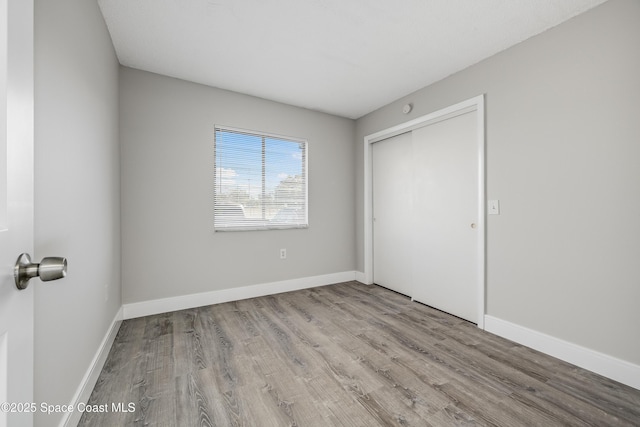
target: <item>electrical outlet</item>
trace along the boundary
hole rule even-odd
[[[285,248],[281,249],[280,250],[280,259],[286,259],[287,257],[287,253]]]

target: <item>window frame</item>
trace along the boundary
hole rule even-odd
[[[309,174],[308,170],[309,156],[309,144],[307,139],[297,137],[293,137],[272,133],[232,127],[223,125],[214,125],[213,152],[214,163],[213,172],[213,232],[220,232],[243,231],[264,231],[271,230],[304,229],[309,228]],[[244,225],[216,227],[216,210],[218,193],[217,192],[218,169],[217,162],[217,136],[219,131],[242,134],[248,135],[248,136],[280,140],[303,145],[304,151],[302,165],[302,172],[304,179],[304,223],[296,224],[269,224],[267,219],[264,225]],[[263,175],[262,180],[266,179]]]

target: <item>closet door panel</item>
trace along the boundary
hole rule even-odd
[[[412,258],[413,238],[412,234],[413,201],[412,135],[408,132],[376,143],[372,145],[373,167],[373,215],[374,283],[407,295],[412,294]]]
[[[473,322],[477,322],[478,223],[478,166],[476,112],[471,112],[417,129],[412,132],[413,186],[413,216],[412,286],[411,294],[416,300]]]

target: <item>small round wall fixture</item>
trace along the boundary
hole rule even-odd
[[[402,109],[402,111],[404,114],[408,114],[412,109],[412,105],[410,104],[405,104]]]

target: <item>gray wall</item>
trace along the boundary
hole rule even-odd
[[[363,167],[362,148],[364,136],[480,94],[486,93],[487,198],[501,200],[501,216],[487,216],[487,314],[636,364],[640,364],[640,345],[637,329],[640,324],[640,276],[638,270],[640,255],[640,51],[640,2],[636,0],[612,0],[555,28],[357,120],[356,150],[357,156],[357,263],[359,272],[363,270]],[[401,106],[408,102],[414,103],[414,110],[406,116],[401,113]]]
[[[53,255],[67,256],[69,264],[67,278],[56,282],[35,284],[35,401],[56,404],[69,404],[121,304],[120,279],[120,232],[118,112],[118,65],[105,24],[95,1],[77,0],[35,0],[35,259]],[[37,412],[35,423],[39,426],[57,425],[63,414],[45,415]]]
[[[355,186],[353,146],[355,123],[351,120],[311,111],[128,68],[120,68],[120,124],[122,181],[123,303],[128,303],[298,278],[355,270],[354,192]],[[308,139],[309,146],[309,229],[213,233],[213,134],[214,124]],[[287,260],[279,260],[279,248],[287,248]]]

